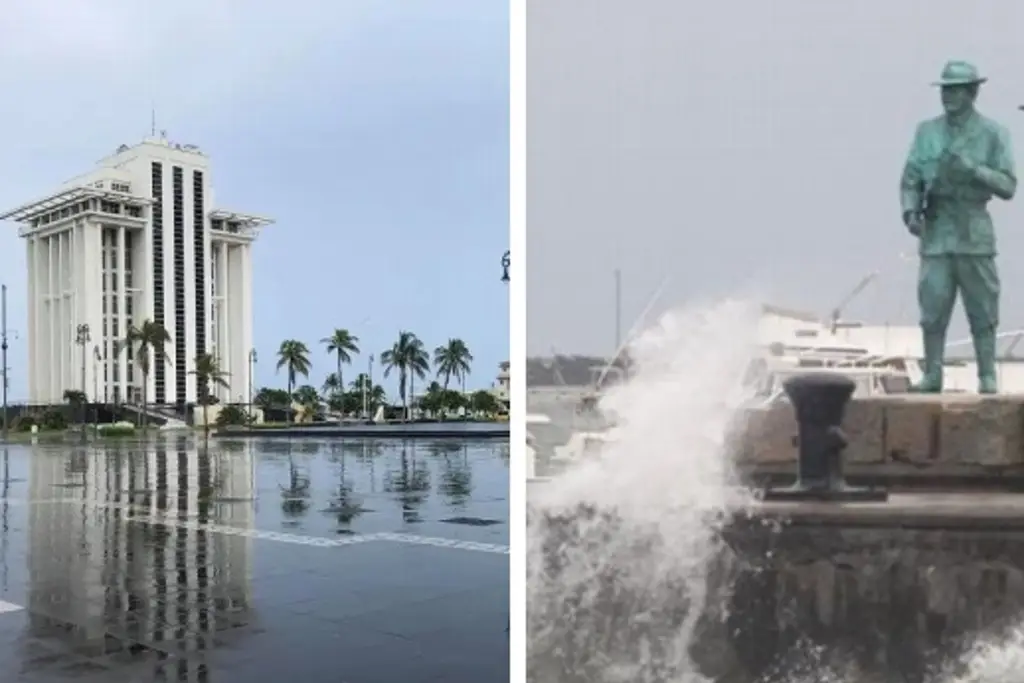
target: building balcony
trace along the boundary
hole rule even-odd
[[[212,239],[228,242],[241,243],[247,243],[256,239],[261,228],[273,224],[272,220],[264,217],[225,210],[215,210],[209,213],[210,225],[210,234]]]

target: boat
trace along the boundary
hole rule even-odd
[[[536,439],[530,430],[530,425],[551,424],[551,418],[546,415],[533,413],[535,414],[527,414],[525,420],[527,428],[526,435],[526,475],[528,483],[532,481],[544,480],[545,478],[538,477],[536,473],[536,464],[537,458],[536,447]]]

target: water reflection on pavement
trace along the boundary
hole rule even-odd
[[[3,681],[208,681],[212,683],[263,680],[345,681],[349,683],[508,680],[508,444],[489,441],[439,442],[384,440],[210,440],[171,436],[147,445],[129,441],[84,447],[6,446],[0,468],[0,664]]]

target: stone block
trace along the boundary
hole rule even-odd
[[[943,402],[936,397],[905,396],[870,399],[883,407],[885,418],[884,441],[884,452],[887,460],[891,462],[921,464],[933,462],[939,459],[938,442],[939,427],[943,410]]]
[[[793,408],[788,402],[774,404],[770,409],[749,411],[745,417],[740,439],[738,453],[741,462],[773,464],[795,462],[797,456],[796,439],[797,429]]]
[[[885,435],[885,406],[881,402],[870,400],[853,400],[847,407],[842,426],[843,431],[849,441],[844,453],[845,463],[882,463],[885,459],[884,439]]]
[[[1008,466],[1024,464],[1024,403],[1020,399],[995,396],[976,399],[969,402],[951,402],[944,405],[939,425],[938,449],[941,461],[952,464],[970,464],[986,466]]]
[[[976,395],[947,394],[943,395],[896,395],[859,398],[851,401],[844,416],[843,429],[848,439],[845,462],[860,465],[912,465],[923,473],[934,467],[991,467],[1024,465],[1024,397],[1012,396],[981,397]],[[769,409],[750,411],[746,416],[739,449],[740,461],[751,464],[778,465],[796,461],[798,449],[796,444],[797,428],[792,406],[787,403],[778,403]]]

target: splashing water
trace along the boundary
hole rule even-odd
[[[727,436],[740,406],[750,397],[742,382],[754,350],[758,307],[734,300],[709,309],[668,314],[629,348],[634,367],[632,380],[609,391],[600,406],[618,425],[618,437],[602,449],[601,457],[581,463],[532,495],[528,553],[529,658],[532,679],[539,683],[586,681],[593,683],[696,683],[707,680],[697,673],[688,653],[694,631],[704,598],[713,561],[720,548],[717,531],[723,511],[744,504],[748,495],[734,486],[730,462],[724,455]],[[630,601],[628,614],[622,614],[622,599]]]
[[[1024,627],[1018,626],[999,639],[983,639],[975,644],[962,659],[963,663],[956,667],[961,670],[956,674],[943,677],[943,683],[1020,683],[1024,678]]]
[[[730,652],[694,652],[703,626],[700,616],[704,610],[721,612],[722,606],[706,604],[714,590],[722,548],[719,532],[726,512],[750,505],[753,496],[738,485],[727,450],[742,405],[751,397],[742,380],[754,355],[759,306],[733,300],[705,309],[669,313],[629,347],[634,367],[630,381],[606,392],[600,409],[617,424],[616,439],[603,447],[600,457],[584,461],[531,492],[528,552],[528,670],[531,683],[703,683],[747,680],[730,667]],[[1003,639],[977,644],[953,671],[937,677],[934,683],[1020,683],[1024,678],[1024,628]],[[810,644],[799,653],[800,665],[770,680],[794,683],[874,683]]]

